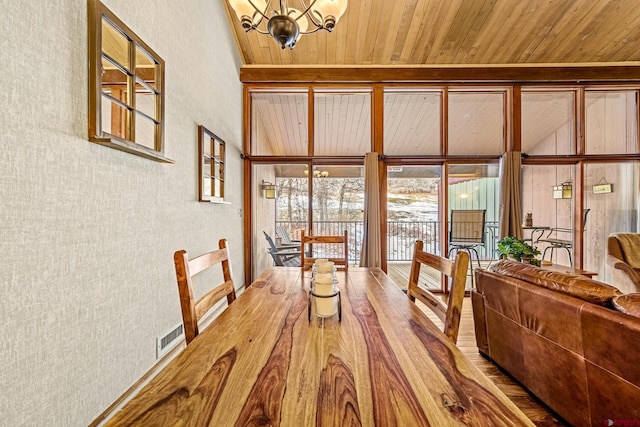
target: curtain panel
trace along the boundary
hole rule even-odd
[[[380,193],[378,166],[378,153],[375,152],[365,153],[365,194],[362,248],[360,262],[360,267],[381,267],[381,262],[380,202],[379,191]]]
[[[499,238],[501,239],[507,236],[512,236],[521,239],[523,238],[522,223],[521,165],[521,153],[518,151],[505,152],[501,157],[500,162],[499,178],[500,182],[499,231]]]

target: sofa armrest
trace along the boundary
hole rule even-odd
[[[472,290],[471,295],[471,300],[473,312],[476,341],[480,353],[489,356],[489,348],[487,334],[487,329],[485,313],[485,305],[484,296],[476,290]]]
[[[611,284],[616,287],[626,294],[629,293],[640,292],[640,277],[636,271],[630,265],[611,255],[607,255],[606,262],[611,274]]]

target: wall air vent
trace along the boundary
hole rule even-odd
[[[180,323],[168,331],[160,337],[157,338],[157,359],[159,359],[163,356],[170,350],[183,340],[180,339],[184,334],[183,325],[184,324]]]

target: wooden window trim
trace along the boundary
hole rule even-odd
[[[198,128],[198,142],[199,164],[199,201],[203,202],[218,203],[222,203],[229,204],[224,200],[225,192],[225,177],[226,155],[225,149],[226,145],[225,141],[220,138],[201,124]],[[219,195],[206,194],[206,179],[219,181]],[[216,162],[215,156],[207,153],[204,145],[208,143],[219,145],[219,158]],[[208,157],[211,161],[211,175],[207,174],[205,164]],[[218,174],[215,173],[214,162],[219,164]],[[208,153],[216,151],[212,145]],[[212,188],[215,188],[211,182]]]
[[[176,163],[164,155],[164,76],[165,64],[163,59],[156,53],[110,10],[98,0],[88,0],[88,26],[89,92],[88,140],[92,142],[152,160],[164,163]],[[121,30],[125,37],[148,53],[157,64],[158,69],[157,74],[156,89],[160,100],[156,105],[156,122],[153,149],[134,142],[108,133],[102,130],[102,25],[103,17],[116,27]],[[133,81],[128,89],[131,94],[135,93],[136,76],[135,71],[135,50],[129,53],[134,74]],[[149,115],[135,109],[135,95],[131,107],[134,122],[136,114]],[[128,129],[135,135],[135,124],[130,122]]]

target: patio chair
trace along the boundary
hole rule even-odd
[[[444,333],[456,345],[460,322],[461,311],[465,293],[466,275],[469,262],[469,253],[464,251],[457,252],[454,261],[437,255],[423,252],[423,241],[416,241],[408,287],[407,293],[410,300],[414,302],[417,298],[437,315],[444,324]],[[446,279],[451,279],[448,302],[445,304],[441,299],[425,289],[418,286],[421,266],[423,264],[439,271],[445,275]]]
[[[547,251],[550,250],[550,260],[554,259],[553,258],[553,254],[555,249],[562,249],[566,250],[568,255],[570,266],[574,267],[572,258],[571,251],[573,247],[573,239],[568,240],[566,239],[550,238],[548,237],[539,239],[538,242],[543,243],[547,243],[548,245],[544,250],[542,256],[543,261],[546,256]],[[557,232],[564,233],[570,233],[573,231],[571,229],[561,228],[551,228],[549,235],[555,232],[557,237]],[[586,207],[583,212],[583,226],[586,227],[586,223],[588,215],[591,209]]]
[[[283,227],[279,225],[277,226],[276,227],[276,234],[277,238],[279,238],[281,243],[279,244],[282,246],[300,246],[300,240],[293,240],[291,239],[288,231]]]
[[[199,333],[199,322],[212,307],[225,297],[229,305],[236,299],[235,286],[233,281],[226,239],[220,239],[219,244],[219,249],[204,254],[189,260],[187,251],[179,250],[174,253],[174,260],[186,342],[187,346]],[[192,278],[201,272],[218,264],[221,264],[224,282],[212,288],[194,303]]]
[[[264,230],[263,232],[269,245],[268,253],[271,255],[276,266],[299,267],[301,261],[299,244],[287,247],[277,247],[271,237]]]
[[[451,216],[449,238],[449,250],[447,255],[449,259],[453,251],[463,251],[469,253],[469,264],[472,287],[474,279],[472,255],[475,255],[478,267],[481,267],[479,255],[476,247],[484,247],[485,243],[485,222],[486,210],[451,210]]]

